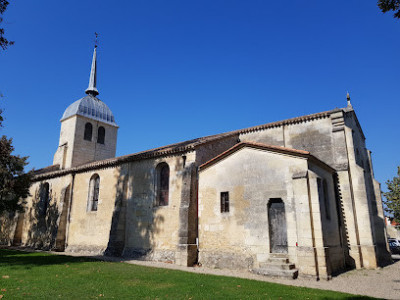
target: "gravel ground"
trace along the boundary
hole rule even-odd
[[[400,255],[392,255],[394,263],[388,266],[374,270],[364,270],[366,269],[348,271],[335,277],[328,281],[324,280],[316,281],[315,279],[301,278],[294,280],[278,278],[273,278],[255,274],[245,271],[240,271],[216,269],[211,269],[203,267],[185,267],[172,264],[157,262],[133,260],[128,260],[116,257],[92,256],[88,254],[88,256],[107,261],[123,262],[133,264],[154,267],[165,268],[203,274],[209,274],[242,278],[271,282],[289,285],[298,286],[343,292],[352,294],[363,295],[387,299],[393,299],[400,300]],[[84,256],[82,254],[63,252],[48,252],[61,255]],[[17,248],[12,247],[13,249],[27,251],[33,250]]]

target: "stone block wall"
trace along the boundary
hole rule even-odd
[[[117,137],[117,132],[118,128],[102,122],[96,121],[80,116],[75,116],[71,118],[76,118],[76,124],[74,140],[73,141],[71,166],[77,166],[89,162],[101,160],[109,158],[115,157]],[[93,125],[92,140],[88,141],[84,139],[84,133],[85,125],[88,121]],[[105,129],[105,143],[103,144],[97,143],[97,139],[98,129],[102,125]]]

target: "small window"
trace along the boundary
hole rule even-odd
[[[106,143],[105,142],[105,128],[101,126],[98,128],[98,132],[97,143],[102,144]]]
[[[221,213],[224,213],[229,212],[229,192],[221,192],[220,197],[221,209]]]
[[[170,172],[169,167],[167,163],[162,163],[158,165],[156,169],[157,173],[157,188],[156,205],[159,206],[167,206],[169,201],[169,178]]]
[[[40,191],[39,212],[40,217],[41,216],[45,216],[46,214],[49,202],[49,183],[45,183],[41,186]]]
[[[84,139],[84,140],[91,141],[92,139],[92,134],[93,128],[92,124],[88,122],[88,123],[85,124]]]
[[[87,207],[87,211],[97,211],[98,207],[99,191],[100,179],[99,175],[95,174],[91,177],[89,184],[88,203]]]

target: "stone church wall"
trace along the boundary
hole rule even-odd
[[[319,265],[321,272],[320,277],[324,276],[328,277],[335,273],[342,271],[346,268],[345,261],[348,252],[344,243],[344,238],[342,235],[344,225],[341,216],[340,203],[335,190],[336,188],[333,174],[318,166],[311,164],[309,167],[309,185],[312,192],[311,197],[313,205],[313,213],[318,211],[319,217],[316,214],[313,222],[315,227],[316,249],[318,256],[324,256],[326,260],[320,260]],[[325,191],[323,186],[318,186],[318,180],[320,183],[323,179],[326,183],[327,190]],[[318,236],[320,229],[322,233],[322,237]],[[326,275],[322,272],[326,269]],[[325,192],[328,192],[325,198]]]
[[[75,134],[73,142],[72,155],[72,159],[71,166],[77,166],[89,162],[101,160],[109,158],[115,157],[117,134],[117,128],[113,126],[81,116],[73,116],[72,119],[76,118],[76,123]],[[88,141],[84,139],[84,135],[85,125],[88,121],[93,125],[92,140]],[[97,143],[97,139],[98,129],[102,125],[105,129],[105,143],[101,144]]]
[[[185,217],[191,212],[181,205],[186,200],[182,198],[183,192],[183,177],[186,169],[194,163],[194,152],[181,155],[171,156],[134,162],[129,164],[129,188],[127,202],[126,228],[127,228],[125,247],[123,255],[135,257],[140,259],[173,262],[177,262],[181,253],[178,248],[182,234],[188,236],[187,221],[185,222],[180,215],[183,209]],[[161,163],[167,163],[170,169],[169,202],[167,206],[156,206],[156,166]]]
[[[59,146],[54,156],[53,164],[58,164],[62,168],[67,168],[71,166],[73,151],[73,143],[75,135],[76,121],[77,117],[71,117],[71,118],[64,120],[61,124],[60,137],[59,142]]]
[[[296,253],[296,228],[295,205],[291,190],[291,183],[292,172],[307,169],[307,162],[304,160],[253,149],[242,149],[205,170],[200,172],[199,192],[199,262],[206,266],[220,268],[239,268],[246,269],[256,267],[268,259],[270,251],[268,228],[268,218],[267,205],[270,198],[281,198],[285,204],[288,236],[288,247],[289,257],[293,259]],[[229,192],[230,206],[229,213],[220,213],[220,192]]]
[[[49,250],[57,247],[56,243],[57,233],[59,228],[64,206],[67,200],[66,197],[66,192],[71,183],[71,176],[67,175],[54,178],[34,182],[30,188],[30,195],[26,200],[25,213],[17,214],[14,218],[14,226],[8,237],[8,241],[4,240],[1,242],[5,243]],[[49,195],[47,199],[47,204],[43,204],[42,191],[45,184],[49,185]]]
[[[286,216],[286,227],[288,246],[288,257],[299,269],[300,274],[328,278],[333,272],[344,269],[343,250],[339,233],[339,221],[332,172],[308,163],[307,159],[260,150],[243,148],[200,172],[199,187],[199,262],[208,267],[239,269],[255,269],[267,262],[271,252],[268,215],[268,203],[270,199],[279,198],[284,201]],[[229,192],[229,213],[220,212],[220,192]],[[327,184],[328,201],[321,199],[317,182],[317,178],[326,180]],[[326,214],[327,209],[330,214],[329,220]]]
[[[332,166],[333,158],[332,126],[332,122],[330,118],[319,118],[313,120],[300,122],[287,125],[281,125],[278,127],[269,128],[251,132],[240,134],[239,138],[241,142],[250,141],[257,142],[266,144],[286,147],[301,150],[306,150],[319,159]]]
[[[360,266],[367,268],[375,268],[379,265],[387,263],[390,259],[387,249],[383,211],[381,198],[379,184],[373,177],[373,171],[370,153],[366,147],[365,143],[365,139],[354,113],[348,113],[345,119],[346,125],[345,132],[348,151],[349,169],[350,180],[352,184],[352,189],[354,201],[353,203],[354,226],[361,229],[357,238],[353,243],[354,247],[356,242],[360,252]]]
[[[237,134],[238,135],[234,135],[220,139],[204,144],[201,145],[196,148],[196,164],[199,166],[204,163],[218,155],[227,150],[239,142],[239,135]]]
[[[100,169],[76,174],[74,182],[73,191],[68,238],[68,245],[67,250],[74,252],[88,252],[94,254],[98,254],[102,253],[106,250],[110,236],[111,223],[116,200],[116,196],[117,184],[119,179],[120,171],[120,167],[111,167],[113,168]],[[94,175],[98,175],[100,179],[98,204],[97,211],[91,211],[88,207],[89,184],[91,179]]]

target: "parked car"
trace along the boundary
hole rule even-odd
[[[388,238],[388,240],[389,248],[392,254],[400,254],[400,241],[396,239],[392,238]]]

